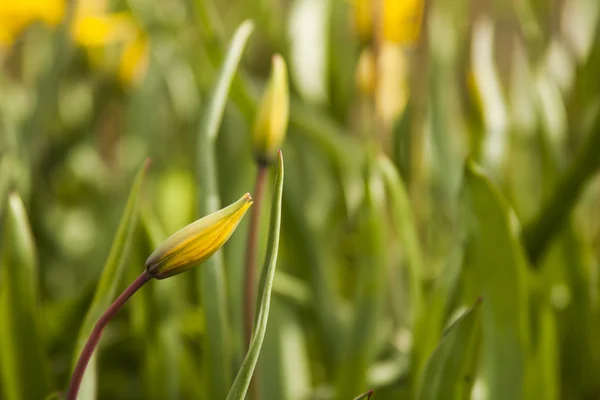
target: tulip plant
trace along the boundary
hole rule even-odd
[[[600,0],[520,1],[415,0],[0,0],[0,400],[385,400],[559,400],[600,399],[600,12]]]

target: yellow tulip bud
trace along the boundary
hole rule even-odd
[[[272,62],[272,70],[267,89],[263,97],[258,110],[253,132],[253,145],[255,157],[259,163],[265,164],[269,164],[275,160],[277,150],[282,144],[285,138],[289,116],[289,94],[286,63],[280,55],[274,55]]]
[[[146,262],[146,267],[150,275],[157,279],[163,279],[186,271],[204,262],[223,246],[230,237],[246,212],[253,202],[251,196],[247,193],[234,203],[220,210],[206,216],[194,222],[178,231],[171,236],[150,255]]]
[[[366,48],[361,53],[359,57],[355,72],[355,81],[358,88],[363,94],[369,96],[373,94],[375,85],[375,72],[376,66],[373,52],[370,48]]]

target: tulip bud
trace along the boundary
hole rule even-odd
[[[370,96],[373,94],[375,85],[375,72],[376,66],[373,52],[370,48],[366,48],[360,54],[356,68],[355,75],[355,81],[358,88],[364,95]]]
[[[255,159],[261,164],[269,164],[275,160],[277,150],[282,144],[285,138],[288,123],[289,113],[289,96],[286,63],[280,55],[274,55],[272,61],[273,66],[267,89],[263,97],[258,110],[253,133],[253,144]]]
[[[163,279],[184,272],[193,267],[202,263],[212,256],[230,237],[246,212],[253,202],[251,196],[247,193],[234,203],[220,210],[210,214],[194,222],[178,231],[171,236],[150,255],[146,262],[146,267],[150,275],[157,279]]]

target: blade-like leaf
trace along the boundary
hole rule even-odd
[[[283,189],[284,169],[282,153],[279,151],[278,156],[277,169],[273,194],[266,255],[261,274],[257,294],[257,304],[252,337],[248,351],[235,380],[227,396],[227,400],[244,400],[247,391],[258,359],[267,328],[271,294],[277,261],[281,220],[281,208]]]
[[[515,226],[516,218],[504,199],[483,174],[473,163],[469,163],[465,172],[465,199],[471,215],[470,237],[465,260],[465,272],[472,275],[471,284],[484,299],[482,306],[484,372],[490,400],[511,399],[517,400],[523,398],[526,357],[528,353],[529,328],[528,323],[527,273],[524,253],[518,240],[519,234]]]
[[[1,388],[0,393],[5,400],[43,399],[50,390],[49,371],[46,358],[40,323],[41,319],[38,301],[38,290],[36,252],[33,238],[24,206],[18,194],[12,192],[8,198],[1,248],[0,271],[0,344]]]
[[[470,391],[473,383],[480,338],[479,309],[479,301],[474,306],[461,315],[446,331],[441,341],[430,357],[425,367],[420,384],[417,399],[422,400],[445,399],[455,399],[459,400],[469,398]]]
[[[208,376],[208,395],[213,398],[224,398],[231,385],[232,375],[232,355],[230,339],[231,335],[228,318],[222,252],[218,251],[208,260],[198,272],[200,297],[204,310],[207,329],[203,354]],[[245,21],[235,33],[208,105],[198,132],[197,153],[198,215],[203,216],[220,209],[220,201],[217,184],[217,175],[215,159],[215,141],[217,137],[230,88],[247,41],[253,29],[252,21]]]
[[[345,346],[342,353],[337,381],[337,391],[336,398],[340,400],[346,400],[367,389],[367,373],[371,363],[375,361],[377,354],[377,343],[378,329],[384,309],[386,273],[387,261],[385,247],[385,216],[384,211],[383,184],[379,175],[370,171],[365,183],[365,202],[360,214],[360,231],[362,236],[359,256],[357,283],[354,292],[355,304],[354,317],[344,341]]]
[[[73,368],[75,367],[81,351],[96,322],[113,301],[125,267],[137,223],[139,212],[139,205],[143,180],[149,165],[149,160],[147,160],[136,175],[122,218],[94,296],[79,333],[74,355]],[[94,399],[96,395],[96,364],[94,355],[89,363],[81,385],[78,399]]]
[[[422,298],[421,277],[423,273],[423,265],[421,248],[415,224],[413,212],[406,189],[400,175],[391,160],[384,156],[378,158],[378,165],[385,183],[390,199],[392,205],[391,210],[400,243],[403,247],[406,257],[410,272],[411,292],[411,315],[413,323],[416,317],[420,314],[422,307]]]

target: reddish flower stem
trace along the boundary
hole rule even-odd
[[[133,294],[143,286],[152,276],[145,270],[113,303],[100,318],[95,325],[82,351],[72,375],[65,399],[68,400],[76,400],[78,393],[86,368],[101,337],[103,330],[108,323]]]
[[[264,196],[264,190],[268,168],[266,164],[258,163],[257,174],[253,196],[254,202],[255,203],[251,210],[249,231],[246,251],[245,266],[244,293],[243,301],[244,313],[244,327],[246,346],[248,347],[251,339],[254,319],[256,298],[256,256],[259,232],[261,210]]]

